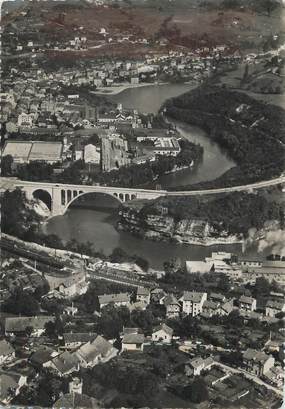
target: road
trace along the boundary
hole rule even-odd
[[[280,396],[283,397],[283,391],[263,381],[258,377],[244,370],[233,368],[224,364],[223,364],[220,362],[214,362],[216,363],[214,364],[219,366],[223,369],[228,372],[229,371],[233,373],[236,373],[244,375],[247,378],[253,381],[258,384],[263,386],[273,391]]]

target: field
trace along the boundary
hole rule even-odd
[[[282,32],[282,13],[275,12],[269,17],[264,14],[258,14],[246,9],[242,10],[230,10],[210,9],[194,7],[176,8],[152,7],[110,7],[79,4],[78,6],[48,2],[43,7],[38,3],[29,4],[27,9],[31,20],[40,24],[40,33],[46,37],[61,40],[71,39],[77,36],[86,36],[88,40],[88,46],[90,54],[82,54],[88,57],[107,55],[138,55],[147,53],[151,50],[157,53],[164,52],[155,44],[155,40],[163,40],[171,49],[182,46],[193,49],[224,44],[232,48],[242,50],[258,50],[270,35]],[[129,41],[143,39],[149,41],[147,46],[136,44],[133,48],[128,41],[127,46],[118,44],[117,39],[127,37]],[[3,16],[3,26],[8,23],[20,18],[19,13],[16,12],[9,17]],[[110,44],[102,44],[107,37]],[[115,43],[117,47],[111,47]]]

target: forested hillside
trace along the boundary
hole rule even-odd
[[[230,186],[264,180],[279,176],[285,168],[285,112],[282,108],[260,102],[242,93],[230,91],[219,87],[202,86],[195,90],[167,101],[164,107],[167,116],[192,124],[199,126],[207,131],[209,138],[215,141],[228,152],[229,156],[236,161],[237,166],[208,186]]]

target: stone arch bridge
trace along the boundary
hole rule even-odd
[[[285,189],[285,175],[283,174],[280,176],[269,180],[243,185],[230,187],[201,190],[174,191],[131,188],[126,188],[103,186],[75,185],[69,184],[61,184],[27,181],[23,181],[16,178],[0,178],[0,192],[7,190],[11,190],[18,188],[22,189],[25,193],[28,199],[32,199],[36,197],[43,198],[45,202],[51,210],[51,216],[63,215],[71,204],[77,198],[88,193],[100,193],[109,195],[117,199],[121,203],[132,200],[139,199],[155,199],[162,196],[194,196],[227,193],[239,191],[252,192],[258,189],[279,185]]]
[[[3,177],[1,185],[2,190],[19,188],[25,192],[27,198],[30,200],[37,198],[42,200],[49,208],[51,212],[51,216],[63,215],[74,201],[81,196],[91,193],[99,193],[106,194],[113,197],[120,203],[137,199],[154,199],[166,194],[167,192],[163,190],[157,190],[139,189],[99,186],[59,184],[40,182],[32,182],[9,178],[9,181],[6,186],[3,186]]]

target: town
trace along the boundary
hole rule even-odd
[[[284,70],[285,62],[284,5],[278,1],[215,0],[208,2],[192,0],[68,0],[60,1],[30,1],[4,5],[2,9],[0,118],[1,144],[1,172],[0,195],[1,212],[0,333],[0,406],[70,408],[110,408],[277,409],[282,406],[284,395],[285,241],[284,192]]]

